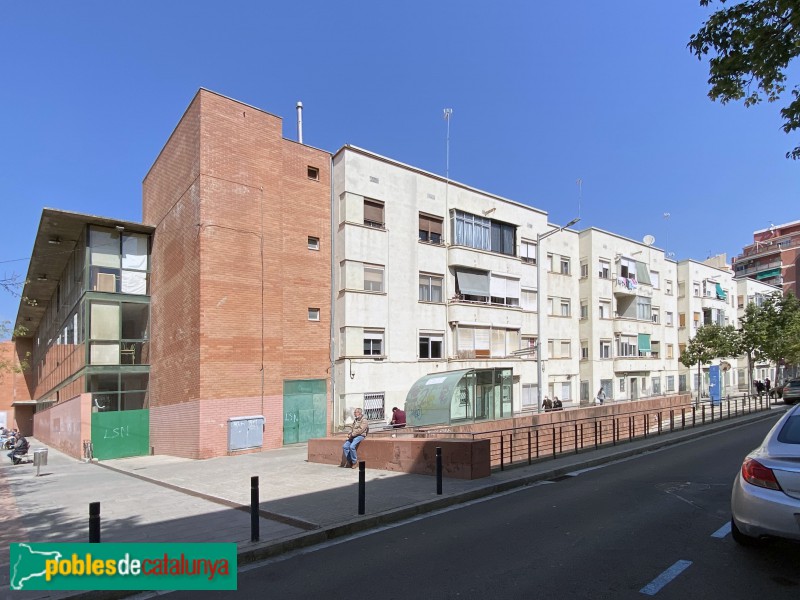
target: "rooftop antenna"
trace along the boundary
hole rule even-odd
[[[665,237],[664,250],[667,257],[669,256],[667,252],[668,244],[668,232],[669,220],[672,215],[668,212],[664,212],[662,217],[666,220]],[[674,252],[672,255],[674,256]]]
[[[443,108],[443,117],[447,123],[446,146],[446,179],[449,180],[449,157],[450,135],[450,120],[453,112],[453,108]]]
[[[582,189],[582,180],[583,179],[579,178],[575,181],[578,186],[578,218],[580,218],[581,214]]]

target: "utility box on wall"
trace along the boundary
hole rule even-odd
[[[263,435],[265,420],[265,416],[245,416],[241,417],[232,417],[228,419],[228,452],[255,448],[259,448],[263,446]]]

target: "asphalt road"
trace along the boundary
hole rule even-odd
[[[245,567],[240,573],[238,593],[204,593],[203,597],[290,598],[378,598],[645,598],[654,595],[658,598],[797,599],[800,595],[800,544],[776,541],[758,549],[740,548],[728,535],[730,486],[745,454],[759,443],[776,419],[770,419],[576,474],[554,482],[542,483],[381,529]],[[196,593],[174,593],[169,598],[194,598]]]

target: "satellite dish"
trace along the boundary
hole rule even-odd
[[[655,237],[652,235],[647,234],[649,235],[645,235],[643,239],[643,243],[648,246],[652,246],[655,242]]]

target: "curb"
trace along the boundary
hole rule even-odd
[[[399,522],[417,516],[566,475],[574,471],[593,467],[642,454],[775,417],[775,408],[765,410],[695,427],[688,430],[666,433],[652,439],[643,438],[625,444],[639,444],[634,447],[621,446],[618,451],[612,451],[617,447],[611,445],[559,458],[565,462],[570,458],[577,459],[564,464],[532,474],[524,475],[445,497],[428,500],[412,505],[380,512],[364,517],[357,517],[345,522],[272,541],[249,543],[240,546],[237,556],[239,566],[253,563],[381,526]],[[67,596],[72,600],[116,600],[144,592],[140,590],[116,591],[89,591]],[[233,502],[209,496],[108,466],[105,468],[235,508],[250,509]],[[605,451],[605,455],[589,458],[589,453]],[[259,511],[267,518],[274,518],[271,512]],[[520,465],[509,469],[523,468],[529,465]],[[551,459],[543,459],[539,464]]]

